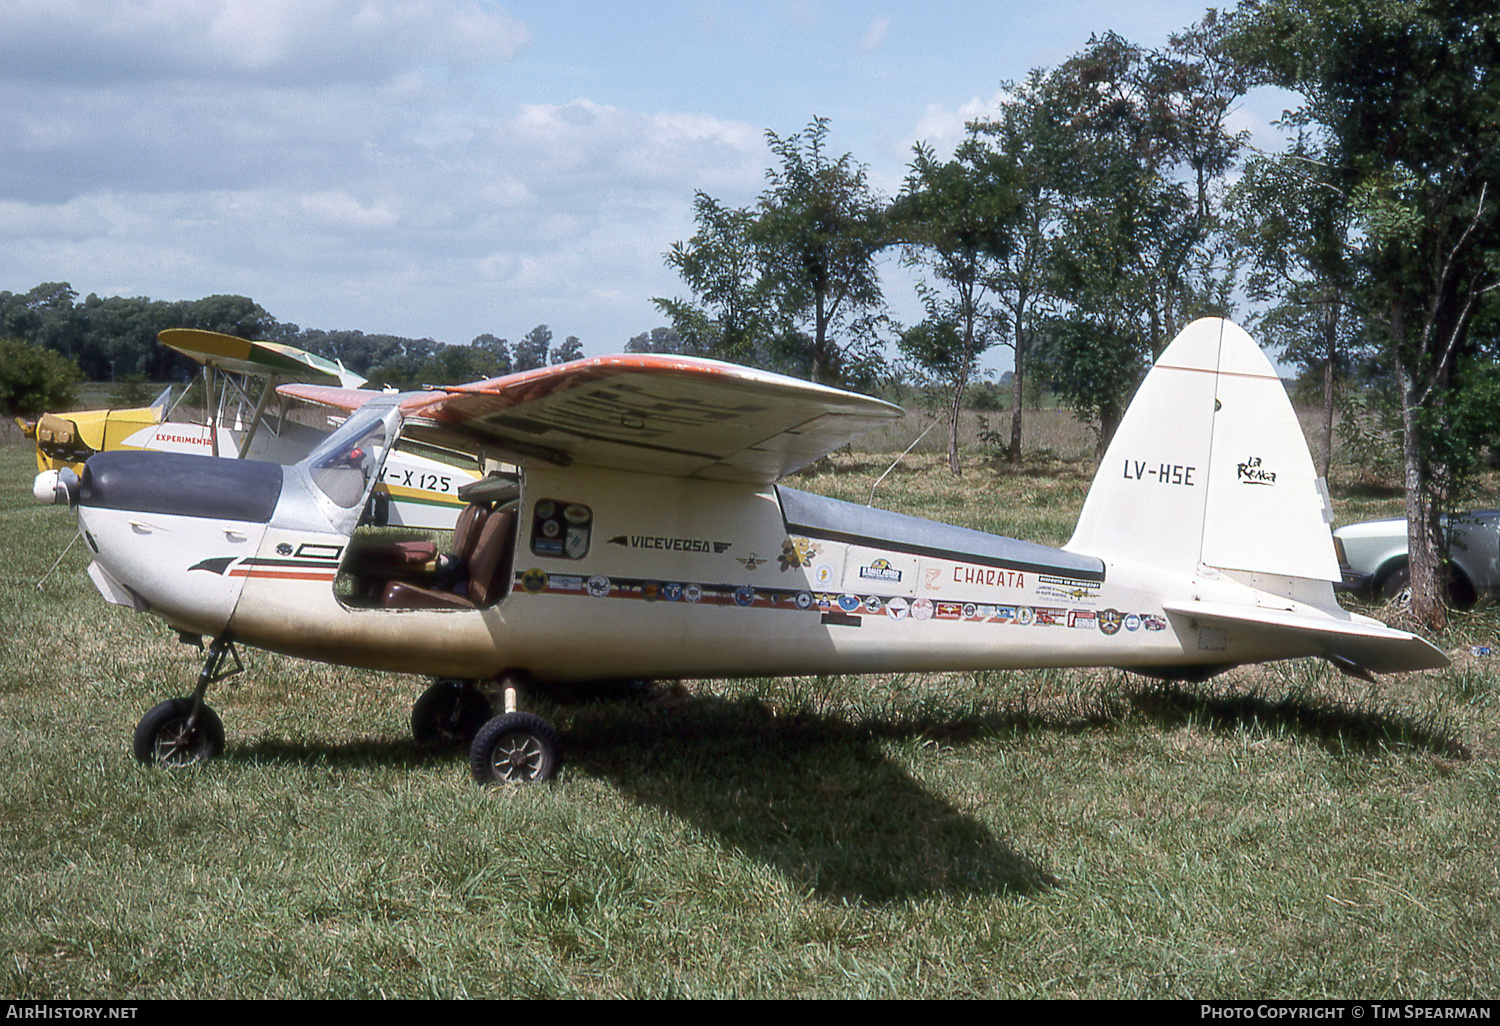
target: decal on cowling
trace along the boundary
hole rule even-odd
[[[593,519],[592,509],[584,504],[551,499],[541,499],[534,505],[531,538],[531,552],[538,556],[579,560],[585,558],[589,552]]]
[[[860,578],[886,582],[900,582],[902,578],[902,572],[892,566],[888,559],[878,558],[869,565],[860,567],[859,574]]]
[[[267,579],[325,582],[333,582],[337,572],[337,560],[321,557],[312,559],[247,557],[214,557],[203,560],[188,569],[201,570],[222,576]]]
[[[811,566],[814,558],[819,555],[821,550],[817,543],[805,537],[790,536],[784,541],[779,561],[781,571]]]

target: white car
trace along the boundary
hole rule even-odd
[[[1386,600],[1400,596],[1410,584],[1406,518],[1391,518],[1354,523],[1337,529],[1334,534],[1341,561],[1346,567],[1345,586],[1359,595]],[[1449,526],[1448,599],[1454,606],[1469,607],[1500,594],[1500,509],[1466,511],[1446,519]]]

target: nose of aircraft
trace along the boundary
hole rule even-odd
[[[80,526],[95,559],[89,573],[105,599],[155,613],[178,629],[217,636],[229,622],[244,579],[223,570],[238,560],[255,554],[282,492],[283,468],[277,464],[170,453],[113,451],[91,456],[78,483],[76,501]],[[219,572],[204,571],[203,566],[218,566]]]
[[[76,494],[79,506],[255,523],[268,523],[280,495],[283,469],[279,464],[172,453],[111,451],[93,455],[87,462]]]

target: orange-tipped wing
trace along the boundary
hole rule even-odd
[[[771,483],[875,427],[903,415],[901,409],[884,401],[788,377],[714,361],[655,355],[621,355],[587,359],[409,397],[402,405],[408,416],[408,433],[437,443],[454,444],[455,435],[509,454],[519,462],[575,463],[664,475]],[[371,393],[289,384],[281,393],[327,405],[355,409]]]

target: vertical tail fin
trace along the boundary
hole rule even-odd
[[[1201,563],[1214,568],[1336,582],[1341,577],[1328,524],[1328,502],[1290,401],[1272,364],[1243,329],[1223,319],[1206,318],[1188,325],[1158,358],[1129,407],[1101,463],[1067,550],[1193,573]]]

